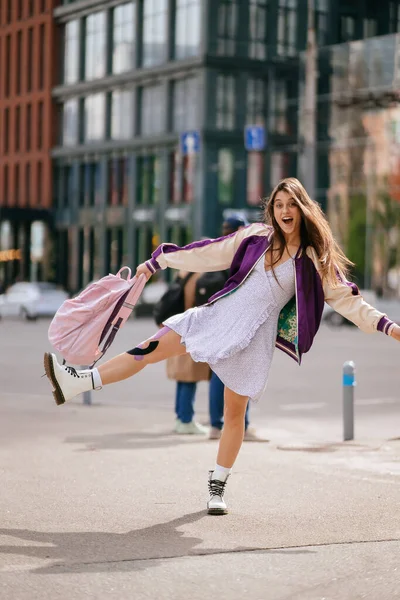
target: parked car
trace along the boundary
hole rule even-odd
[[[49,316],[53,316],[61,305],[69,296],[64,290],[58,288],[56,284],[45,282],[19,282],[9,287],[5,294],[0,295],[0,318],[7,317],[18,317],[30,320],[35,320],[39,317]]]

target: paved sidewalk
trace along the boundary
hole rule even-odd
[[[0,598],[5,600],[129,598],[146,599],[199,599],[220,596],[229,600],[244,597],[259,599],[354,599],[389,600],[400,598],[400,572],[397,564],[400,548],[400,442],[358,445],[301,445],[245,444],[228,487],[227,497],[231,511],[225,518],[205,515],[207,469],[213,465],[217,442],[172,435],[165,423],[146,427],[146,411],[97,405],[88,408],[77,403],[57,410],[49,397],[39,397],[29,411],[30,431],[24,423],[25,435],[12,443],[0,446],[1,491],[0,496]]]
[[[26,329],[25,337],[9,338],[9,353],[1,353],[0,418],[0,600],[109,600],[196,600],[220,597],[227,600],[397,600],[400,596],[400,441],[367,437],[341,444],[328,421],[298,421],[286,421],[282,430],[273,420],[267,430],[271,444],[244,444],[226,493],[231,513],[223,518],[206,516],[207,471],[214,463],[218,443],[203,438],[172,435],[172,384],[163,378],[163,367],[139,376],[135,385],[120,384],[93,397],[94,405],[84,406],[79,398],[68,406],[55,407],[47,381],[39,378],[42,373],[40,346],[45,347],[44,329]],[[388,380],[390,395],[398,384]],[[198,417],[207,417],[202,403]]]

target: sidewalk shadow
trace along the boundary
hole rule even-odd
[[[39,544],[50,544],[52,546],[0,545],[0,554],[12,554],[47,560],[60,561],[54,564],[32,569],[33,573],[48,574],[73,573],[93,573],[111,571],[135,571],[154,567],[156,560],[193,555],[193,548],[204,541],[200,538],[185,537],[185,532],[177,529],[206,517],[205,511],[201,510],[175,519],[171,521],[123,533],[99,532],[43,532],[20,529],[0,529],[0,535],[10,536],[22,540]]]
[[[191,435],[183,436],[168,432],[125,432],[123,433],[118,433],[98,435],[81,435],[69,437],[65,439],[65,443],[72,444],[82,444],[86,446],[76,450],[82,452],[102,450],[123,450],[164,448],[169,447],[208,441],[207,435]]]

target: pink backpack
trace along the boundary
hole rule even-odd
[[[138,277],[131,277],[131,271],[129,267],[122,267],[116,275],[109,274],[98,281],[90,284],[76,297],[65,301],[55,315],[50,325],[48,333],[49,340],[52,345],[62,356],[64,361],[73,365],[92,366],[103,356],[112,343],[118,331],[127,320],[139,298],[146,282],[146,278],[143,274]],[[128,269],[127,279],[122,278],[120,273]]]

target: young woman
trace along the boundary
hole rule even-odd
[[[249,399],[257,399],[265,389],[275,345],[300,363],[303,354],[309,350],[320,324],[324,301],[367,333],[380,331],[400,341],[400,327],[364,301],[355,285],[347,281],[346,274],[350,262],[341,251],[318,204],[312,200],[296,178],[283,179],[275,188],[265,206],[265,223],[256,223],[227,236],[192,243],[182,248],[172,244],[162,244],[147,262],[138,266],[137,275],[144,273],[148,279],[158,270],[169,267],[195,272],[217,271],[230,268],[230,275],[224,288],[209,299],[206,305],[188,310],[167,320],[154,336],[132,349],[91,370],[78,370],[58,364],[55,354],[46,353],[44,359],[46,373],[53,386],[55,401],[60,404],[89,389],[98,389],[136,374],[146,366],[188,351],[195,361],[207,362],[225,384],[224,423],[215,466],[209,473],[209,489],[208,514],[227,514],[227,508],[223,497],[226,483],[243,441],[245,411]]]

